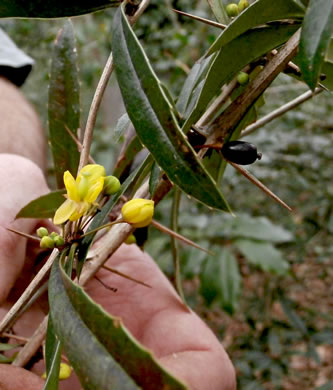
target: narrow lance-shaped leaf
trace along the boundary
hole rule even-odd
[[[184,192],[209,206],[223,210],[230,210],[227,204],[212,178],[205,169],[178,126],[170,105],[155,74],[152,69],[139,42],[133,32],[125,16],[121,7],[117,12],[114,18],[112,37],[112,45],[116,72],[118,81],[129,116],[142,142],[149,150],[158,164],[167,174],[170,180],[180,187]]]
[[[64,171],[69,170],[75,177],[79,160],[79,152],[76,144],[69,132],[76,136],[80,123],[79,82],[78,76],[77,59],[73,29],[71,21],[66,21],[63,28],[58,35],[56,41],[52,61],[49,91],[49,106],[48,110],[49,126],[49,135],[55,168],[55,172],[58,188],[63,188],[63,175]]]
[[[58,337],[63,344],[67,356],[69,360],[80,380],[82,387],[86,389],[110,390],[111,389],[134,390],[139,389],[132,380],[112,357],[102,344],[95,336],[83,321],[78,313],[73,306],[66,292],[60,268],[59,261],[56,259],[53,265],[49,282],[49,293],[50,313],[55,331]]]
[[[43,390],[58,390],[59,374],[60,364],[62,347],[60,342],[56,336],[54,332],[51,318],[49,316],[48,320],[48,324],[46,337],[45,348],[45,354],[46,366],[47,378]]]
[[[220,49],[238,36],[250,29],[268,22],[286,19],[302,19],[306,9],[294,0],[258,0],[253,3],[231,22],[226,29],[222,31],[220,35],[213,44],[208,51],[207,56]]]
[[[291,36],[298,29],[298,25],[276,25],[278,26],[261,27],[250,30],[230,42],[224,47],[220,51],[212,63],[194,107],[190,115],[183,126],[183,131],[187,132],[191,125],[197,121],[204,112],[209,103],[220,91],[222,86],[232,78],[239,71],[245,66],[251,62],[259,58],[274,48],[286,42]]]
[[[325,53],[330,41],[333,30],[333,0],[311,0],[306,14],[304,18],[300,43],[300,50],[299,54],[300,62],[300,66],[304,80],[313,91],[315,89],[321,70],[323,62],[325,58]]]
[[[219,23],[226,24],[229,22],[229,18],[226,12],[225,7],[225,6],[221,0],[208,0],[208,3],[212,10],[212,13],[213,11],[215,17]]]
[[[35,199],[30,202],[19,211],[15,218],[38,218],[42,219],[47,218],[53,218],[56,211],[63,202],[64,202],[65,198],[64,199],[65,190],[57,190],[42,196]]]
[[[121,0],[59,0],[37,1],[15,0],[2,0],[0,7],[0,18],[18,17],[21,18],[54,18],[67,17],[89,13],[104,9],[110,7],[117,7],[121,2]]]
[[[97,339],[121,366],[135,381],[143,389],[163,389],[184,390],[187,388],[169,373],[159,364],[150,351],[136,341],[124,326],[119,318],[111,316],[106,312],[87,295],[82,288],[76,285],[61,271],[64,285],[71,303],[85,324]]]

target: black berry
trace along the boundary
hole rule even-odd
[[[260,152],[258,154],[256,146],[250,143],[242,141],[231,141],[224,144],[221,149],[222,154],[225,159],[240,165],[248,165],[254,163],[258,159],[260,160],[262,156]]]

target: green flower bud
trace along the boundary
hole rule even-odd
[[[239,72],[238,77],[237,75],[237,80],[240,85],[246,85],[249,81],[249,75],[245,72]]]
[[[111,195],[119,191],[121,187],[121,185],[118,179],[114,176],[107,176],[106,178],[105,176],[104,183],[103,192],[108,195]]]
[[[226,6],[226,11],[229,17],[236,17],[239,13],[238,5],[234,3],[231,3]]]
[[[129,235],[125,241],[125,243],[129,245],[134,244],[136,244],[136,237],[132,234],[130,235]]]
[[[63,237],[58,235],[57,236],[53,238],[53,240],[55,244],[56,247],[60,247],[63,246],[65,242]]]
[[[49,236],[47,235],[49,234],[47,229],[45,227],[42,227],[38,228],[36,232],[38,236],[39,237],[41,238],[45,236]]]
[[[50,248],[50,249],[54,248],[55,244],[53,239],[49,236],[46,236],[42,237],[42,238],[40,242],[40,247],[43,248]]]
[[[54,239],[60,235],[56,232],[52,232],[48,235],[53,239]]]
[[[250,5],[249,4],[247,0],[240,0],[238,6],[239,12],[241,12],[246,8]]]

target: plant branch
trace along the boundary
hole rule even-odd
[[[57,249],[54,249],[51,254],[47,261],[44,265],[40,270],[36,276],[25,290],[21,296],[11,308],[6,315],[2,320],[0,324],[0,334],[9,329],[13,324],[16,320],[19,314],[23,308],[29,301],[40,285],[49,272],[53,263],[59,252]]]
[[[93,134],[94,129],[96,122],[97,115],[103,96],[112,73],[114,69],[113,56],[112,51],[109,56],[96,89],[91,106],[89,112],[85,129],[84,136],[82,144],[82,148],[78,170],[78,172],[87,164],[89,157]],[[143,0],[140,4],[138,8],[133,16],[129,18],[129,22],[133,25],[142,14],[149,4],[150,0]]]
[[[281,116],[287,112],[293,109],[304,102],[321,93],[324,89],[319,87],[314,90],[316,91],[309,90],[305,92],[296,98],[289,102],[283,105],[260,119],[254,123],[246,127],[241,133],[241,137],[244,137],[250,134],[259,128],[265,125],[275,119]]]
[[[211,135],[207,141],[207,143],[214,143],[223,141],[227,136],[231,134],[247,111],[271,83],[279,73],[283,70],[290,60],[292,58],[296,55],[300,36],[300,30],[298,30],[289,40],[279,52],[268,62],[264,68],[253,81],[249,84],[244,93],[234,100],[222,114],[217,118],[209,128],[209,132]]]
[[[259,188],[265,193],[278,203],[284,207],[289,211],[293,211],[292,210],[289,206],[270,190],[262,183],[249,172],[244,168],[228,160],[225,160],[236,169],[245,177]]]
[[[181,15],[186,16],[200,22],[222,29],[222,30],[226,28],[227,26],[223,24],[212,21],[208,19],[203,18],[189,13],[184,12],[179,10],[173,9],[173,11]]]
[[[203,248],[187,238],[161,224],[154,220],[153,220],[151,224],[156,228],[161,231],[187,244],[188,245],[195,247],[195,248],[203,251],[208,254],[213,255],[214,255],[214,253],[204,248]]]

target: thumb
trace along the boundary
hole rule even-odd
[[[0,193],[0,267],[1,271],[0,276],[0,303],[5,299],[13,286],[24,264],[27,241],[27,239],[7,230],[7,228],[18,230],[28,234],[32,232],[39,221],[35,219],[14,219],[19,210],[32,200],[48,192],[48,188],[42,172],[39,167],[29,160],[21,156],[8,154],[0,154],[0,170],[2,173],[2,190]]]

